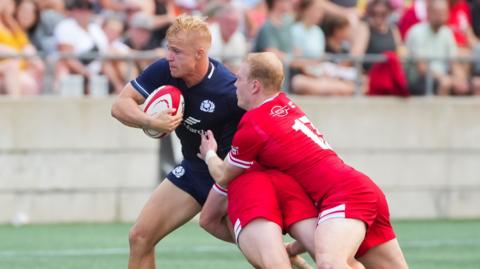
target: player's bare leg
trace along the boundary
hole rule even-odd
[[[257,219],[252,221],[245,227],[241,231],[239,235],[238,242],[240,248],[244,255],[251,264],[257,268],[268,269],[292,269],[287,252],[283,244],[281,227],[274,223],[265,219]]]
[[[200,216],[200,226],[208,232],[214,236],[220,239],[231,243],[235,242],[233,236],[233,228],[230,221],[227,216],[227,211],[228,201],[227,197],[218,193],[212,188],[202,209]]]
[[[306,251],[309,253],[312,258],[315,258],[315,246],[314,235],[317,224],[317,218],[309,218],[311,219],[306,219],[295,223],[290,226],[289,230],[289,234],[298,241],[298,243],[294,243],[288,246],[287,249],[288,252],[291,256],[300,254]]]
[[[289,234],[297,240],[286,245],[287,252],[290,258],[291,263],[294,269],[306,269],[311,268],[308,264],[299,254],[303,253],[307,250],[312,258],[315,258],[315,249],[314,234],[317,222],[317,218],[312,218],[297,222],[291,225],[289,229]]]
[[[389,241],[375,247],[367,251],[363,256],[357,259],[368,269],[408,269],[408,266],[398,242],[397,239],[394,239]]]
[[[166,178],[155,190],[141,212],[135,224],[131,229],[129,234],[130,252],[128,267],[130,269],[155,269],[155,245],[168,234],[191,219],[200,211],[201,207],[195,199],[185,192],[177,187]]]
[[[349,269],[353,268],[358,269],[365,268],[354,257],[358,249],[364,238],[366,231],[365,225],[362,221],[355,219],[333,218],[324,221],[318,224],[315,233],[315,256],[318,269]]]

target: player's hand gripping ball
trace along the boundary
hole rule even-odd
[[[169,85],[160,86],[160,87],[150,94],[144,103],[144,112],[149,115],[152,116],[162,111],[169,109],[174,109],[175,111],[173,115],[183,114],[184,110],[184,98],[179,89],[173,86]],[[155,130],[149,129],[143,129],[144,133],[153,138],[161,138],[169,134],[165,132],[160,132]]]

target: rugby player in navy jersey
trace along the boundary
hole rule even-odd
[[[166,59],[160,59],[148,67],[135,79],[126,85],[112,106],[112,115],[122,123],[131,127],[152,129],[162,132],[176,131],[182,146],[183,161],[167,175],[167,180],[163,180],[154,191],[141,212],[129,235],[130,248],[129,269],[155,268],[155,245],[164,237],[199,213],[214,182],[210,176],[206,164],[196,156],[200,142],[200,134],[203,130],[212,129],[216,137],[220,138],[218,154],[223,157],[228,153],[236,127],[244,111],[237,106],[235,76],[220,63],[209,58],[207,53],[211,42],[211,37],[206,23],[200,18],[185,15],[177,17],[167,33],[168,50]],[[139,107],[152,91],[163,85],[173,85],[180,89],[185,99],[185,108],[184,115],[172,116],[167,112],[158,114],[154,117],[146,115]],[[226,234],[224,240],[232,241],[230,234]]]
[[[209,173],[207,165],[197,155],[201,137],[200,134],[206,130],[212,130],[219,142],[218,155],[225,157],[229,150],[238,123],[244,112],[237,105],[235,82],[237,78],[220,63],[207,57],[207,52],[212,40],[206,23],[200,18],[182,15],[177,18],[167,32],[168,51],[166,59],[161,59],[153,63],[136,78],[126,85],[115,101],[112,107],[112,115],[125,125],[137,128],[146,128],[164,132],[175,131],[182,144],[183,161],[168,174],[166,180],[162,181],[152,194],[129,233],[130,252],[128,269],[155,269],[155,246],[160,240],[199,213],[214,182]],[[153,117],[145,114],[139,107],[152,92],[161,85],[173,85],[180,89],[185,99],[185,108],[184,115],[172,116],[167,112],[158,114]],[[218,238],[231,242],[235,241],[229,230],[224,226],[208,231]],[[216,218],[217,216],[205,216],[201,219]],[[226,203],[220,213],[225,215]],[[227,224],[225,220],[221,225]]]

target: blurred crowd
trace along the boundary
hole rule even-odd
[[[167,28],[176,16],[185,13],[207,17],[212,35],[211,57],[221,61],[234,72],[244,56],[250,51],[272,51],[284,62],[286,73],[285,91],[296,94],[315,95],[396,95],[400,96],[425,95],[429,86],[436,95],[480,95],[480,0],[0,0],[0,94],[13,95],[36,95],[44,93],[65,93],[80,85],[80,94],[92,94],[97,87],[102,87],[106,94],[117,94],[126,83],[157,58],[165,56],[165,36]],[[51,65],[46,64],[46,58],[57,56]],[[51,79],[46,90],[45,81],[47,71]],[[149,55],[131,60],[132,55]],[[12,57],[18,53],[23,57]]]

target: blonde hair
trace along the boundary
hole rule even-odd
[[[208,26],[204,18],[196,16],[192,16],[183,14],[175,18],[175,19],[172,25],[168,28],[166,35],[167,40],[175,37],[180,34],[186,34],[188,38],[196,38],[194,44],[204,43],[206,49],[208,50],[210,47],[212,38]]]
[[[245,61],[249,68],[248,81],[258,80],[263,86],[266,91],[276,92],[280,90],[283,83],[284,77],[284,72],[282,63],[274,53],[270,52],[263,52],[259,53],[250,53],[247,57]]]

